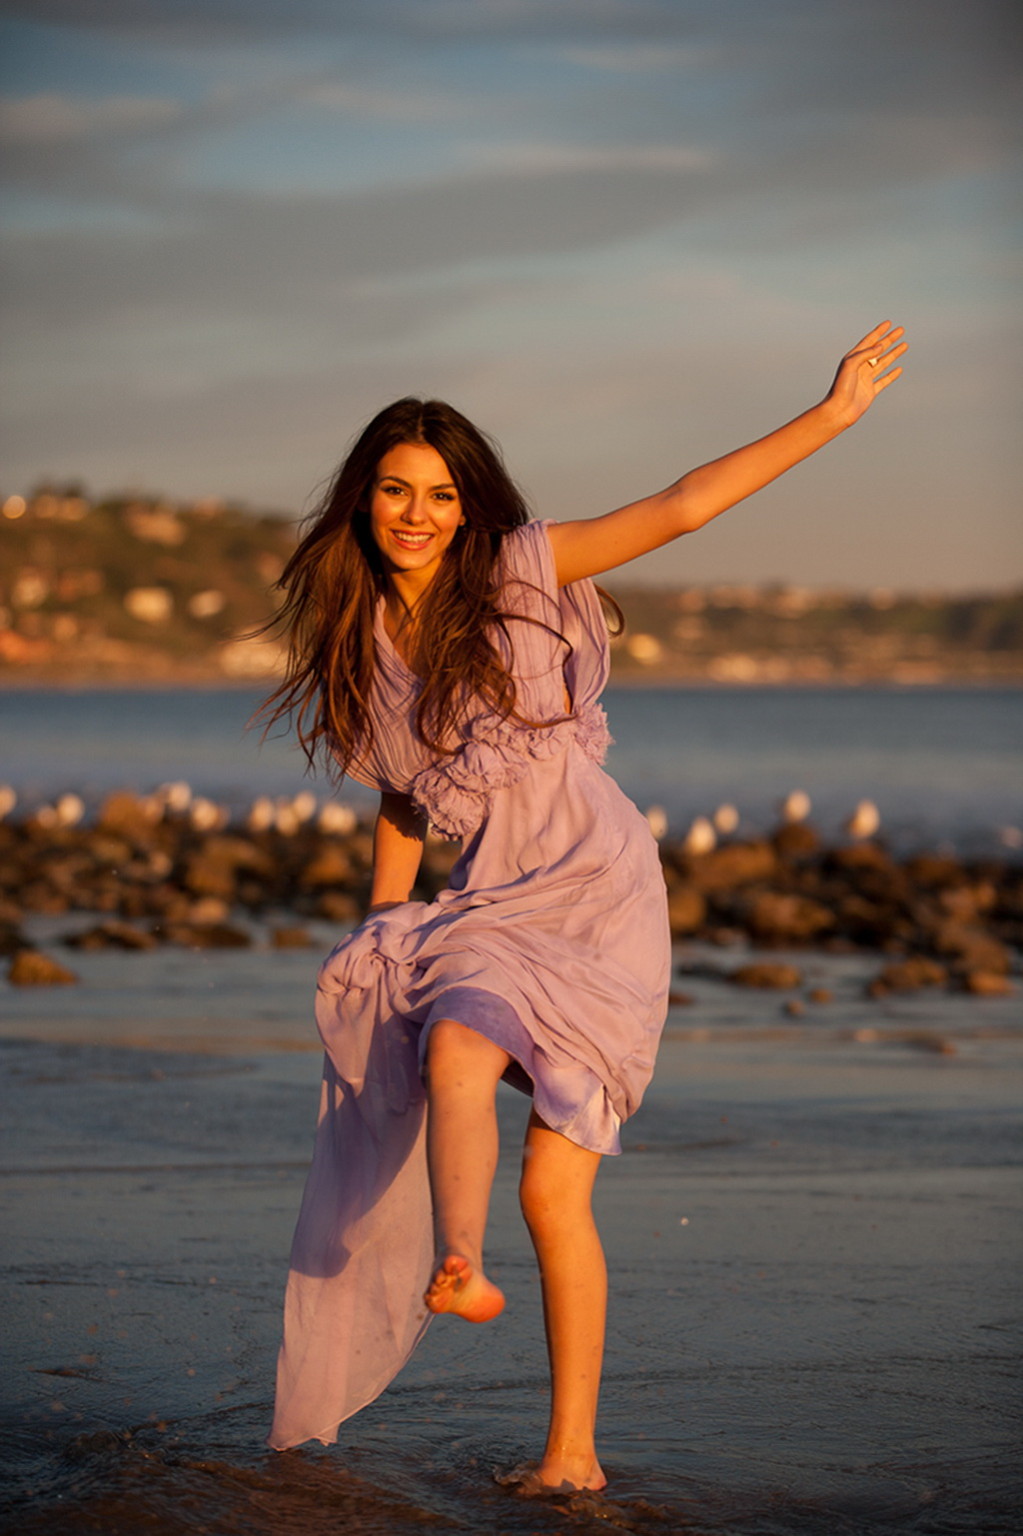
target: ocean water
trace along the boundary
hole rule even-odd
[[[725,801],[735,804],[750,831],[770,824],[780,799],[797,787],[809,793],[820,829],[833,836],[859,799],[876,802],[887,834],[899,845],[945,842],[982,851],[998,847],[1001,828],[1023,828],[1023,690],[978,688],[722,689],[610,688],[604,698],[615,743],[607,767],[640,806],[661,805],[676,830]],[[198,791],[241,809],[255,794],[289,795],[309,785],[299,751],[286,739],[261,740],[245,726],[262,695],[252,689],[99,689],[79,691],[53,689],[0,692],[0,776],[31,803],[72,788],[93,802],[113,786],[148,790],[163,781],[185,779]],[[369,793],[349,781],[340,793],[355,805],[370,805]],[[321,774],[310,785],[326,798],[330,788]]]

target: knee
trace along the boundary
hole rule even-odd
[[[438,1021],[431,1026],[427,1037],[425,1054],[427,1063],[437,1062],[458,1049],[460,1035],[465,1028],[454,1021],[445,1019]]]
[[[542,1234],[550,1229],[564,1225],[567,1216],[565,1194],[558,1181],[550,1176],[550,1171],[544,1168],[542,1159],[526,1156],[519,1184],[519,1199],[524,1221],[532,1234]]]
[[[442,1019],[431,1025],[427,1038],[425,1053],[427,1064],[439,1064],[471,1058],[480,1038],[472,1030],[454,1020]]]
[[[510,1059],[504,1051],[483,1035],[454,1020],[442,1019],[431,1025],[426,1041],[424,1057],[427,1084],[440,1081],[473,1083],[482,1080],[496,1084]]]

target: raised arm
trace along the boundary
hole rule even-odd
[[[385,791],[381,796],[380,806],[374,830],[373,849],[373,873],[370,897],[370,912],[384,909],[408,901],[420,866],[427,827],[426,819],[417,811],[408,796]]]
[[[880,393],[899,377],[903,369],[894,365],[907,349],[902,329],[885,320],[844,356],[826,398],[768,436],[689,472],[665,490],[600,517],[552,525],[549,530],[560,585],[604,572],[698,529],[725,510],[743,500],[831,441],[860,418]]]

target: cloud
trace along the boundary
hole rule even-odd
[[[126,309],[179,307],[192,314],[294,304],[299,294],[304,308],[330,302],[339,289],[362,277],[425,272],[476,262],[588,249],[664,226],[681,216],[690,188],[702,180],[686,154],[674,165],[630,160],[608,165],[600,155],[583,165],[568,166],[470,170],[434,181],[334,196],[180,192],[158,204],[164,215],[157,227],[137,231],[20,234],[7,239],[8,303],[20,309],[23,323],[86,320],[92,326]]]
[[[597,71],[633,74],[662,73],[668,71],[689,70],[708,61],[708,51],[704,46],[670,42],[636,43],[626,40],[606,45],[571,46],[564,48],[563,57],[570,64]]]
[[[293,103],[358,118],[365,117],[403,123],[443,122],[462,116],[466,110],[465,104],[451,92],[384,88],[320,77],[307,83],[299,83],[288,96]]]
[[[713,165],[715,157],[710,150],[679,144],[585,145],[566,142],[507,142],[467,146],[466,155],[475,169],[510,177],[544,177],[574,174],[662,171],[672,173],[704,172]]]
[[[486,37],[663,34],[688,29],[689,18],[675,0],[560,0],[553,6],[550,0],[214,0],[91,0],[87,7],[80,0],[4,0],[0,12],[43,24],[120,33],[179,44],[185,40],[249,40],[297,30],[334,34],[341,32],[447,38]]]
[[[841,121],[819,125],[817,132],[721,146],[666,142],[590,145],[555,138],[474,143],[440,162],[431,176],[339,194],[300,193],[283,186],[253,193],[207,190],[156,179],[147,165],[114,166],[92,154],[49,165],[47,186],[66,185],[72,194],[119,195],[155,217],[140,231],[11,232],[7,238],[8,304],[21,310],[22,324],[101,325],[121,313],[236,314],[251,309],[316,312],[363,278],[437,273],[487,263],[543,258],[639,241],[653,231],[697,226],[703,250],[718,242],[797,252],[802,242],[878,238],[897,215],[891,200],[904,189],[988,164],[989,146],[982,125],[893,112],[870,119],[852,134]]]
[[[28,481],[45,469],[83,472],[100,485],[126,475],[177,490],[296,496],[364,408],[409,388],[446,392],[499,431],[552,510],[634,491],[691,428],[699,453],[728,447],[732,429],[762,429],[764,370],[775,407],[819,340],[864,328],[877,303],[916,309],[918,386],[897,397],[873,443],[889,440],[901,504],[952,495],[933,471],[935,444],[959,443],[1008,391],[1009,363],[985,344],[1006,304],[1008,240],[1010,105],[1015,63],[1008,8],[990,0],[858,0],[853,6],[782,0],[360,0],[0,0],[29,65],[0,109],[12,196],[4,239],[8,398],[13,441],[7,470]],[[924,386],[948,365],[926,361],[924,334],[947,354],[940,317],[976,313],[982,321],[965,351],[983,351],[985,367],[960,404]],[[893,423],[920,400],[931,402],[915,442],[900,440]],[[789,362],[780,379],[768,360],[790,333]],[[979,455],[1000,486],[1016,484],[986,450]]]
[[[117,95],[95,99],[75,97],[55,92],[46,92],[24,97],[0,99],[0,135],[9,146],[55,146],[102,138],[131,136],[181,121],[187,115],[184,104],[171,98]]]

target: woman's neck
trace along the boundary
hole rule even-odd
[[[411,659],[412,644],[417,623],[417,611],[425,595],[429,582],[418,583],[398,582],[389,577],[384,596],[384,624],[389,638],[397,651],[408,664]]]

